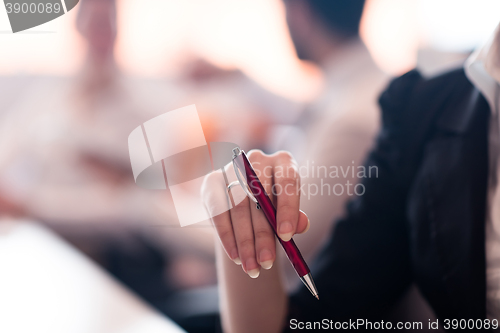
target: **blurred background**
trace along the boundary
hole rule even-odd
[[[81,0],[76,9],[53,21],[18,34],[12,34],[4,6],[0,10],[0,217],[29,218],[45,224],[101,265],[151,304],[181,323],[189,310],[178,306],[180,296],[196,299],[194,290],[203,295],[214,295],[216,279],[211,228],[203,224],[180,229],[168,191],[147,191],[134,186],[127,149],[127,135],[141,123],[165,112],[187,105],[196,104],[207,141],[225,141],[239,143],[244,149],[259,148],[270,152],[275,146],[275,127],[293,125],[306,105],[318,97],[325,83],[324,74],[316,64],[298,59],[287,29],[284,6],[281,0],[116,0]],[[390,76],[397,76],[417,66],[425,75],[432,75],[461,64],[474,48],[485,42],[499,21],[500,1],[494,0],[367,0],[361,24],[360,34],[377,66]],[[214,309],[200,307],[199,311],[209,313]]]
[[[122,70],[130,74],[152,78],[161,78],[179,75],[184,69],[185,64],[200,57],[223,69],[239,69],[266,88],[280,95],[300,101],[311,97],[317,87],[314,82],[318,71],[296,59],[291,41],[288,37],[283,6],[279,0],[244,0],[237,3],[227,0],[215,0],[209,4],[201,0],[174,1],[136,0],[118,0],[116,60]],[[369,0],[362,26],[363,38],[379,65],[389,73],[400,74],[416,64],[419,49],[428,49],[454,53],[468,52],[487,38],[498,21],[496,13],[500,5],[496,0],[479,0],[475,2],[467,0],[405,0]],[[78,72],[83,62],[85,45],[75,26],[77,11],[71,11],[65,17],[31,29],[23,35],[3,35],[0,59],[0,73],[4,75],[24,74],[71,75]],[[6,12],[2,9],[0,13],[0,28],[3,33],[10,31]],[[461,20],[465,16],[469,17],[467,21]]]

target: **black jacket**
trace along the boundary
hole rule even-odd
[[[464,71],[459,69],[431,79],[424,79],[417,71],[412,71],[393,81],[379,99],[382,112],[382,128],[374,148],[367,158],[366,166],[378,166],[378,178],[364,179],[366,193],[350,203],[346,217],[338,222],[330,240],[320,255],[312,271],[320,296],[319,302],[303,287],[291,297],[289,318],[306,321],[320,320],[326,318],[337,320],[379,317],[399,299],[412,283],[416,284],[440,319],[485,318],[486,291],[484,234],[487,203],[489,106],[484,98],[465,76]]]

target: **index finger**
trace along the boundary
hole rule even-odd
[[[296,232],[299,221],[300,214],[299,210],[300,206],[300,179],[297,164],[289,152],[281,151],[275,154],[274,175],[274,180],[273,193],[276,197],[277,203],[277,226],[278,236],[284,241],[289,241]]]

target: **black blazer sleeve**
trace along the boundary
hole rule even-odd
[[[304,321],[320,321],[325,318],[337,320],[364,318],[377,318],[397,300],[411,283],[411,273],[408,234],[405,214],[407,193],[412,178],[413,162],[406,154],[411,143],[409,137],[415,138],[415,131],[419,131],[426,126],[417,124],[425,118],[409,116],[407,105],[422,79],[418,72],[412,71],[391,82],[379,100],[382,113],[382,127],[373,150],[369,155],[365,164],[366,170],[371,170],[372,177],[362,180],[366,192],[349,203],[346,217],[337,222],[334,232],[313,266],[312,273],[318,289],[320,300],[316,300],[304,286],[290,297],[289,315],[285,327],[289,327],[288,320],[293,319]]]

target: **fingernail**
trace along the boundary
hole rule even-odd
[[[234,259],[233,258],[234,263],[238,265],[241,265],[242,264],[240,258],[239,257]]]
[[[257,267],[257,269],[252,269],[248,271],[248,275],[252,278],[254,279],[258,277],[260,273],[260,271]]]
[[[269,261],[264,261],[260,263],[261,267],[267,270],[271,269],[273,265],[273,261],[271,260],[267,260]]]
[[[273,265],[273,257],[271,251],[267,249],[265,249],[260,252],[259,259],[261,267],[267,270],[271,269]]]
[[[283,222],[280,226],[279,232],[280,238],[284,241],[288,241],[292,238],[293,234],[293,228],[290,222]]]
[[[256,262],[255,258],[250,258],[245,261],[244,269],[251,278],[256,278],[258,277],[260,272],[257,261]]]
[[[311,224],[309,219],[308,218],[308,222],[305,230],[302,232],[300,233],[302,234],[306,233],[309,229]]]

